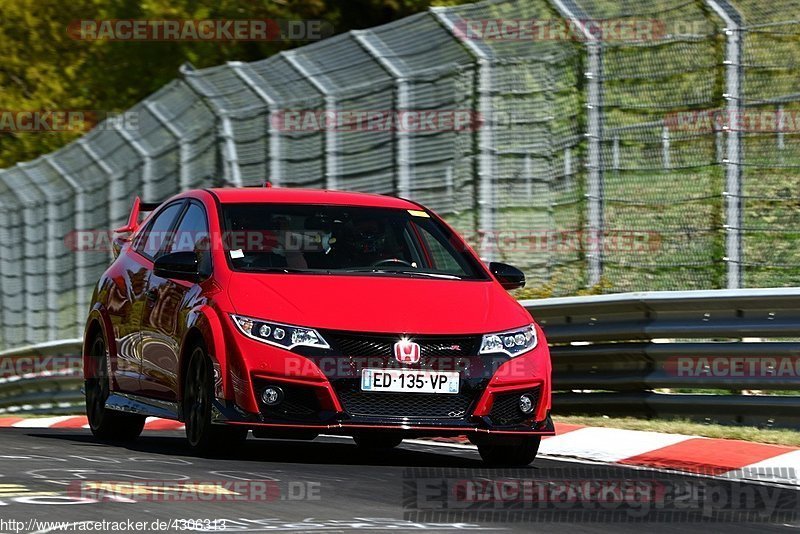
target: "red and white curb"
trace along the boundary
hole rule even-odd
[[[691,473],[736,479],[800,486],[800,448],[724,439],[597,427],[587,427],[556,423],[557,436],[543,438],[539,451],[541,456],[556,459],[566,459]],[[33,418],[0,417],[0,427],[29,428],[57,428],[72,429],[89,428],[85,415]],[[184,430],[184,425],[179,422],[156,418],[147,418],[145,431]],[[434,438],[433,442],[465,446],[467,440],[456,438]]]
[[[30,418],[8,417],[0,417],[0,428],[53,428],[70,429],[89,428],[88,422],[86,416],[56,416],[54,417],[40,417]],[[176,421],[152,417],[148,417],[145,424],[145,430],[184,430],[184,424]]]
[[[571,458],[602,463],[651,468],[662,470],[688,472],[717,477],[800,486],[800,448],[765,444],[736,440],[596,427],[585,427],[557,424],[557,435],[544,439],[538,451],[544,456],[560,458]]]

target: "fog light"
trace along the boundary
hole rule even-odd
[[[527,414],[531,414],[534,409],[534,402],[532,397],[528,394],[522,394],[519,400],[519,408],[522,413]]]
[[[283,399],[283,392],[280,387],[272,386],[268,386],[262,391],[261,398],[264,404],[270,406],[274,406],[280,403]]]

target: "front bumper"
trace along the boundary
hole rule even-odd
[[[215,423],[247,426],[262,433],[298,432],[352,435],[369,431],[401,433],[404,437],[495,434],[554,435],[554,429],[550,414],[550,352],[540,330],[539,346],[527,354],[514,358],[490,359],[477,355],[477,349],[466,339],[457,344],[448,338],[420,339],[430,344],[427,361],[423,361],[420,368],[461,371],[460,395],[361,392],[358,384],[361,368],[397,366],[378,339],[370,339],[363,349],[376,356],[359,360],[356,345],[333,342],[333,351],[296,354],[238,336],[233,343],[236,350],[229,354],[233,395],[223,395],[216,401],[213,419]],[[287,393],[279,408],[265,406],[260,400],[260,391],[269,384],[280,387]],[[522,393],[533,394],[536,399],[535,409],[527,416],[514,411]],[[329,342],[336,336],[323,333]],[[427,359],[423,345],[423,360]]]
[[[213,423],[243,426],[256,430],[273,431],[278,435],[289,432],[341,435],[351,436],[367,431],[383,431],[401,434],[407,438],[436,436],[483,435],[531,435],[550,436],[555,435],[555,429],[549,411],[544,420],[537,422],[530,421],[525,424],[503,427],[493,425],[489,418],[473,416],[468,420],[454,422],[430,420],[406,420],[353,418],[345,413],[334,414],[328,421],[316,423],[284,420],[269,420],[258,414],[247,414],[238,407],[217,399],[214,404]]]

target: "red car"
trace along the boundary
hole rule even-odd
[[[378,195],[265,187],[187,191],[155,207],[135,202],[127,227],[117,230],[116,258],[96,285],[86,326],[83,352],[87,412],[91,429],[98,438],[115,440],[136,439],[148,415],[184,421],[190,446],[203,454],[245,439],[250,429],[256,437],[310,439],[322,433],[348,435],[361,447],[392,447],[411,437],[467,435],[489,464],[526,465],[534,459],[542,435],[553,435],[549,349],[540,328],[506,290],[524,286],[524,274],[516,268],[496,262],[485,266],[467,244],[436,214],[412,201]],[[140,225],[139,214],[152,212]]]

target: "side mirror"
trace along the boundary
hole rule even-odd
[[[165,254],[156,259],[154,263],[154,274],[159,277],[176,279],[197,282],[200,278],[200,267],[197,255],[194,251],[183,251]]]
[[[498,262],[491,262],[489,265],[489,270],[497,279],[504,289],[509,290],[521,288],[525,286],[525,276],[522,271],[510,265]]]

